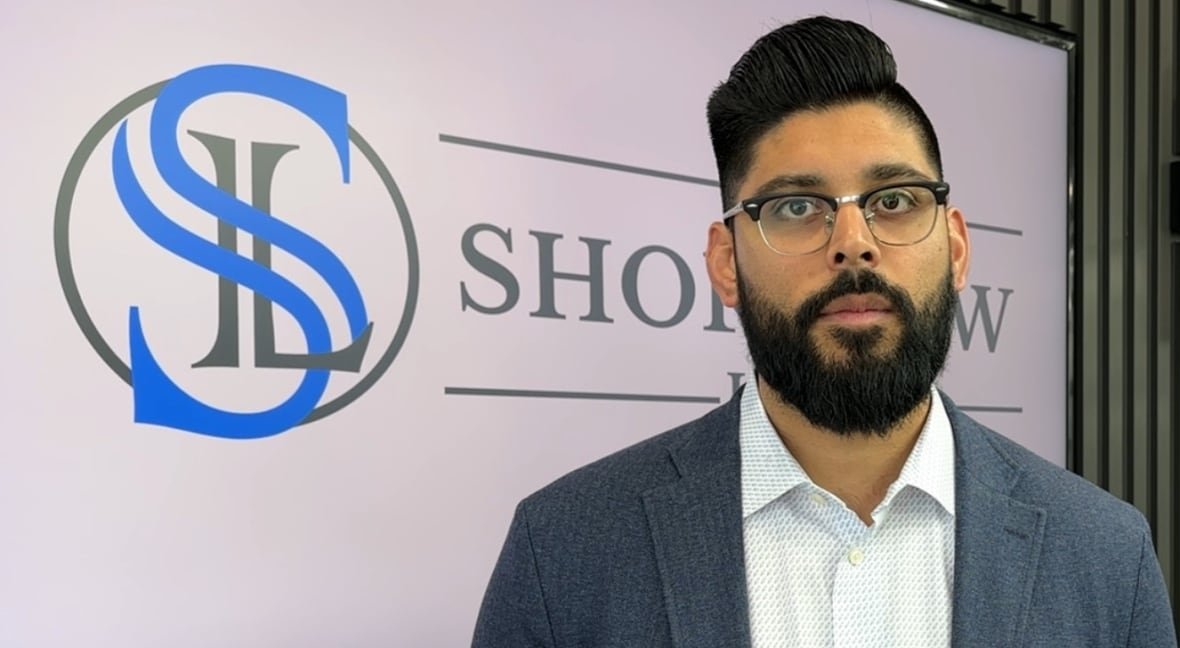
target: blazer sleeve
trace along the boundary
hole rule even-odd
[[[474,632],[472,648],[555,648],[555,642],[542,592],[540,577],[535,558],[526,510],[523,501],[517,508],[505,542],[484,597]]]
[[[1144,528],[1137,584],[1131,614],[1130,629],[1127,646],[1134,648],[1177,646],[1177,636],[1167,590],[1153,545],[1149,529]]]

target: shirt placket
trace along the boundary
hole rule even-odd
[[[830,526],[840,548],[833,556],[832,613],[832,645],[838,648],[875,645],[871,637],[880,636],[882,629],[873,617],[881,604],[880,597],[885,595],[875,582],[872,561],[876,558],[874,541],[879,525],[865,526],[856,514],[835,500],[831,505]]]

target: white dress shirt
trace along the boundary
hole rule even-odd
[[[813,483],[784,445],[767,417],[756,386],[750,383],[742,396],[740,428],[741,476],[745,561],[753,648],[797,647],[921,647],[950,646],[954,553],[954,444],[950,423],[938,393],[932,387],[932,405],[922,431],[899,476],[872,514],[873,524],[867,527],[842,501]]]

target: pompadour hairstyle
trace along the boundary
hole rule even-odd
[[[918,130],[923,146],[938,177],[942,179],[941,157],[933,125],[913,96],[897,81],[897,67],[889,46],[868,28],[854,22],[821,16],[804,19],[778,28],[758,39],[731,69],[728,79],[715,89],[707,103],[707,117],[721,184],[723,208],[727,208],[746,196],[737,196],[736,191],[751,166],[755,145],[760,138],[790,115],[802,110],[818,110],[864,101],[874,101],[912,123]]]

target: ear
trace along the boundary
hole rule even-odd
[[[963,291],[967,286],[967,281],[970,262],[971,250],[965,216],[958,208],[947,205],[947,214],[949,253],[953,282],[956,291]]]
[[[706,265],[711,284],[723,305],[734,309],[738,304],[737,275],[734,235],[723,222],[713,222],[708,231],[707,249],[705,253]]]

